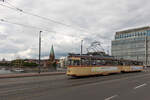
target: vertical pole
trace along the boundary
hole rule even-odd
[[[147,66],[147,54],[148,56],[147,51],[147,36],[145,36],[145,66]]]
[[[41,63],[41,32],[43,31],[40,31],[39,34],[39,68],[38,72],[40,75],[41,71],[40,65]]]
[[[80,51],[81,59],[81,63],[80,61],[81,64],[80,65],[82,66],[82,50],[83,40],[81,40],[81,53]]]
[[[83,44],[83,40],[81,40],[81,54],[79,55],[82,55]]]

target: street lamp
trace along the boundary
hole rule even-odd
[[[80,65],[82,66],[82,52],[83,44],[83,40],[81,40],[81,54],[80,52],[81,58],[81,63],[80,61],[81,64]]]
[[[39,34],[39,68],[38,73],[40,74],[41,73],[41,69],[40,65],[41,61],[41,35],[42,31],[40,31]]]
[[[81,40],[81,51],[80,55],[82,55],[82,51],[83,45],[83,40]]]

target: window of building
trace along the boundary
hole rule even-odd
[[[138,36],[140,36],[140,32],[138,32]]]
[[[120,34],[120,38],[122,38],[122,34]]]
[[[150,36],[150,30],[148,30],[147,33],[148,36]]]
[[[122,34],[122,38],[125,38],[126,36],[126,34]]]
[[[135,36],[137,36],[137,32],[135,32]]]
[[[129,37],[129,34],[127,34],[127,37]]]
[[[131,33],[131,37],[135,36],[134,35],[134,33]]]
[[[136,32],[134,32],[134,36],[136,36]]]
[[[142,33],[142,36],[146,35],[145,34],[144,30]]]
[[[132,33],[131,34],[130,32],[129,37],[132,37]]]
[[[128,36],[128,34],[125,34],[125,38],[129,37]]]

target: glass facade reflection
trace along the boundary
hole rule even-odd
[[[127,59],[143,61],[145,64],[145,59],[148,59],[147,60],[147,64],[149,64],[150,66],[150,27],[148,26],[149,27],[144,27],[132,29],[122,31],[118,32],[116,32],[115,37],[116,38],[112,41],[111,45],[112,45],[111,51],[113,57],[114,56],[118,58],[122,58]],[[146,58],[146,54],[147,54],[147,58]],[[146,46],[147,47],[147,51],[146,48]],[[147,46],[146,45],[147,43]]]

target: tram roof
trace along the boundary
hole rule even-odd
[[[90,58],[98,60],[106,60],[119,61],[129,61],[142,62],[142,61],[133,60],[125,59],[117,59],[112,56],[100,56],[86,55],[70,55],[67,57],[72,58],[70,57],[80,58],[84,58],[82,59],[86,58],[89,59],[87,58],[91,59]]]

